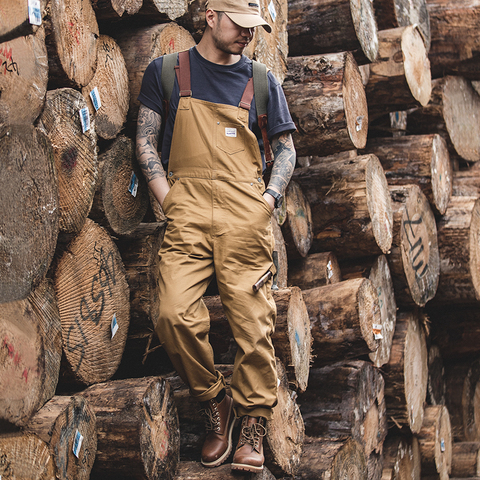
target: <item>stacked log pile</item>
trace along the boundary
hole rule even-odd
[[[479,281],[477,252],[479,243],[480,145],[479,47],[480,5],[479,1],[260,0],[263,15],[274,27],[271,35],[258,28],[245,54],[265,63],[281,82],[297,129],[293,136],[299,160],[282,206],[274,212],[277,322],[274,337],[280,396],[265,439],[266,467],[261,475],[231,475],[228,466],[210,470],[198,465],[204,427],[187,389],[175,373],[155,333],[158,311],[158,254],[166,224],[161,208],[151,196],[134,157],[135,125],[144,68],[157,56],[193,47],[203,31],[205,0],[42,0],[31,2],[0,0],[0,39],[0,139],[2,143],[0,245],[0,478],[155,478],[184,480],[193,478],[320,479],[474,478],[479,473],[480,429],[478,397],[480,377]],[[203,297],[212,318],[210,339],[218,366],[229,384],[236,349],[214,280]]]

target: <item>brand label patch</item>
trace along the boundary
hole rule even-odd
[[[237,137],[237,130],[236,128],[226,127],[225,129],[225,133],[226,137]]]

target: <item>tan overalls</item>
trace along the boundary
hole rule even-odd
[[[160,340],[178,373],[189,386],[191,394],[199,401],[206,401],[215,397],[224,386],[224,379],[214,366],[213,351],[208,339],[210,318],[202,297],[215,271],[223,307],[238,346],[231,386],[236,416],[245,415],[271,417],[271,408],[276,404],[277,384],[274,349],[270,338],[274,330],[276,308],[271,292],[271,280],[255,294],[251,286],[270,269],[274,273],[272,254],[274,244],[270,207],[263,197],[262,160],[256,136],[248,127],[249,106],[237,107],[192,99],[189,84],[185,89],[180,85],[181,96],[175,121],[169,163],[168,179],[171,187],[163,203],[163,209],[168,219],[168,225],[160,252],[160,318],[156,330]]]

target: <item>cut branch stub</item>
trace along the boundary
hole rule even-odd
[[[107,380],[115,373],[123,353],[130,319],[129,312],[129,289],[126,279],[126,273],[118,249],[106,231],[88,218],[84,228],[71,242],[59,261],[55,271],[55,287],[62,324],[62,333],[65,355],[74,380],[87,385]]]

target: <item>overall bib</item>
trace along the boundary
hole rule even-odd
[[[191,394],[199,401],[207,401],[215,397],[225,385],[223,377],[214,367],[213,351],[209,341],[210,317],[202,297],[215,272],[223,308],[238,346],[231,385],[236,415],[262,416],[269,419],[277,398],[277,381],[274,350],[271,338],[274,330],[276,307],[271,292],[271,280],[256,293],[252,289],[253,284],[270,269],[274,273],[272,258],[274,241],[271,223],[271,209],[263,197],[262,160],[256,136],[248,127],[249,105],[235,106],[213,103],[189,97],[181,95],[175,121],[169,163],[168,180],[171,188],[164,200],[163,209],[169,223],[160,251],[160,314],[156,332],[179,375],[189,386]]]

